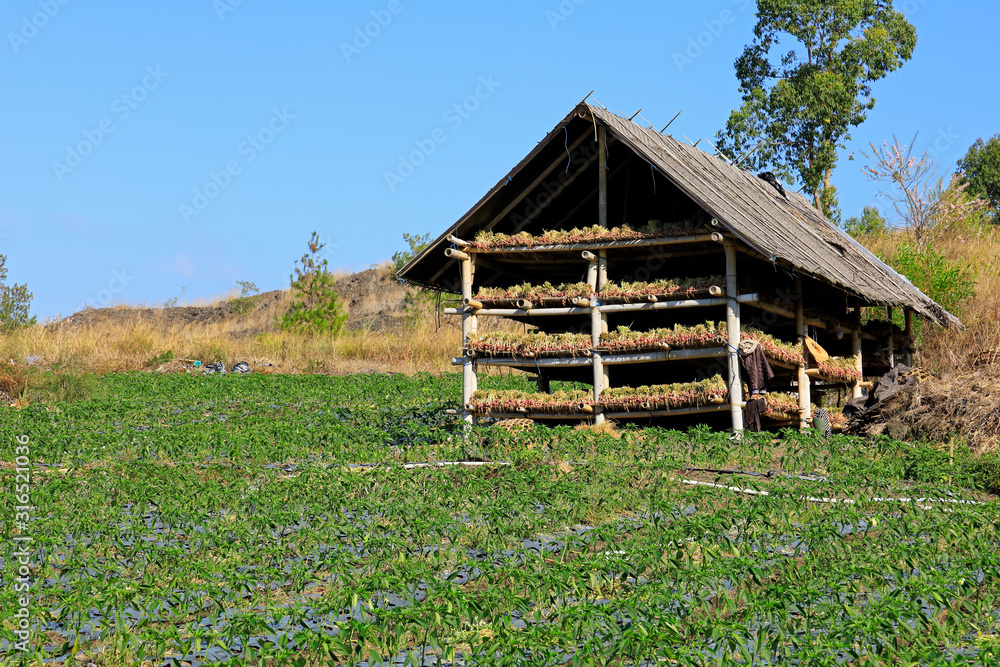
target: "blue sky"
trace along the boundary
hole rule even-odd
[[[85,306],[124,302],[158,305],[183,293],[181,301],[224,294],[240,280],[254,281],[262,290],[283,288],[313,229],[328,243],[326,257],[336,269],[361,270],[404,248],[402,233],[439,233],[461,216],[549,132],[588,91],[611,111],[636,112],[661,127],[683,108],[671,131],[676,137],[711,138],[740,100],[732,63],[752,37],[755,4],[747,0],[684,2],[565,0],[482,3],[418,0],[277,3],[260,0],[185,0],[127,3],[68,0],[6,0],[1,11],[0,124],[0,254],[8,255],[9,282],[27,283],[34,294],[33,313],[47,319]],[[949,171],[974,140],[1000,131],[998,82],[1000,4],[983,0],[949,3],[939,0],[896,0],[918,29],[914,59],[874,87],[877,106],[845,152],[834,178],[846,216],[876,201],[877,186],[866,181],[849,154],[897,135],[906,143],[918,131],[917,149],[934,149]],[[417,149],[427,156],[411,169],[399,161]]]

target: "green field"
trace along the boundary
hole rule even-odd
[[[977,463],[962,457],[950,468],[946,453],[930,445],[834,437],[828,442],[794,432],[747,437],[735,444],[724,433],[624,427],[617,433],[538,427],[512,433],[490,426],[467,431],[444,410],[458,407],[459,376],[212,376],[129,374],[105,376],[98,399],[0,412],[4,550],[0,582],[1,665],[63,660],[68,664],[242,664],[671,665],[1000,664],[1000,517],[992,497],[969,489],[979,481]],[[18,517],[17,453],[30,459],[30,517]],[[30,605],[21,613],[16,549],[29,545]],[[16,650],[19,613],[28,615],[29,652]],[[489,378],[494,388],[527,389],[526,380]],[[477,466],[406,466],[430,461],[486,462]]]

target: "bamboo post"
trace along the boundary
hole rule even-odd
[[[910,344],[913,334],[913,311],[909,309],[905,309],[904,314],[906,343],[907,345],[904,359],[907,366],[912,367],[913,365],[913,357],[912,348]]]
[[[587,276],[586,283],[591,287],[592,292],[596,293],[598,288],[598,281],[599,269],[598,264],[599,260],[598,256],[588,251],[582,251],[582,258],[588,262],[587,271]]]
[[[863,373],[863,363],[861,337],[861,330],[862,308],[860,299],[854,298],[853,329],[851,334],[852,346],[852,351],[855,369],[859,374]],[[863,395],[862,386],[863,377],[854,382],[852,388],[852,398],[859,398]]]
[[[800,430],[806,430],[811,425],[811,402],[810,379],[806,372],[805,364],[798,368],[798,392],[800,419]],[[808,351],[805,344],[807,333],[804,314],[804,297],[802,280],[801,276],[796,276],[797,305],[796,310],[796,329],[802,340],[802,351],[804,359],[808,359]]]
[[[742,407],[743,402],[742,393],[742,382],[739,367],[738,349],[740,342],[740,304],[737,299],[738,293],[736,267],[736,253],[733,241],[727,240],[724,245],[726,263],[727,307],[728,358],[729,376],[729,401],[733,432],[740,435],[744,428]]]
[[[478,317],[475,309],[466,309],[462,311],[463,383],[463,406],[468,406],[471,402],[472,396],[478,387],[477,369],[475,359],[467,351],[469,335],[477,333],[478,327]],[[473,300],[473,285],[475,269],[474,262],[474,255],[466,255],[461,261],[462,285],[463,302]],[[463,416],[464,420],[471,425],[476,423],[476,417],[466,407]]]
[[[607,250],[604,249],[599,250],[597,268],[598,268],[597,283],[597,293],[600,294],[605,290],[608,282],[607,257]]]
[[[544,374],[540,373],[537,376],[536,381],[537,391],[540,393],[550,394],[551,392],[550,380],[548,376]]]
[[[893,308],[887,305],[886,309],[888,322],[889,322],[889,329],[887,341],[887,355],[889,367],[890,369],[894,368],[895,364],[894,336],[893,332],[894,328],[893,323]]]
[[[952,469],[954,466],[954,452],[955,440],[954,436],[949,439],[949,465]],[[952,475],[948,475],[948,483],[951,484],[952,482]]]
[[[595,403],[597,403],[606,384],[606,371],[604,366],[602,353],[596,351],[600,344],[602,329],[602,323],[606,321],[598,307],[598,302],[595,296],[592,300],[591,317],[591,324],[592,346],[596,349],[591,357],[594,390],[593,395]],[[605,420],[602,408],[598,405],[595,410],[595,424],[602,424]]]
[[[598,255],[595,296],[591,300],[591,318],[592,340],[595,348],[599,346],[601,336],[607,329],[607,316],[598,309],[599,300],[596,295],[603,291],[607,282],[607,249],[600,249]],[[608,228],[608,194],[607,147],[606,129],[602,126],[598,130],[599,195],[598,199],[599,209],[599,225],[604,228]],[[595,352],[592,357],[594,390],[594,399],[596,403],[608,382],[608,378],[601,353]],[[595,410],[595,424],[602,424],[605,420],[603,409],[599,405]]]

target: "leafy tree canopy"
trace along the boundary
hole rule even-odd
[[[909,61],[916,43],[916,31],[901,12],[894,10],[892,0],[759,0],[753,41],[735,63],[743,104],[731,113],[724,130],[718,132],[719,148],[734,158],[755,150],[743,163],[749,168],[769,169],[790,182],[799,182],[821,210],[830,217],[839,218],[831,176],[837,161],[837,152],[850,138],[850,130],[864,122],[875,103],[870,85]]]
[[[993,223],[1000,223],[1000,132],[984,143],[981,137],[970,147],[967,153],[958,163],[960,183],[968,184],[967,192],[971,195],[984,199],[989,203],[989,214]]]

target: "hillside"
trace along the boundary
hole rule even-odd
[[[431,305],[418,298],[408,306],[407,299],[413,293],[400,285],[387,265],[339,277],[336,289],[349,316],[344,335],[335,338],[280,332],[275,323],[293,302],[288,291],[273,291],[249,297],[241,304],[239,299],[225,299],[211,304],[156,308],[123,306],[84,310],[62,320],[13,332],[0,338],[0,352],[13,370],[29,364],[32,368],[104,372],[141,370],[182,371],[195,360],[205,363],[247,361],[257,370],[288,373],[305,372],[345,373],[376,370],[408,372],[449,370],[448,362],[456,347],[458,323],[447,317],[435,318],[428,312]]]

